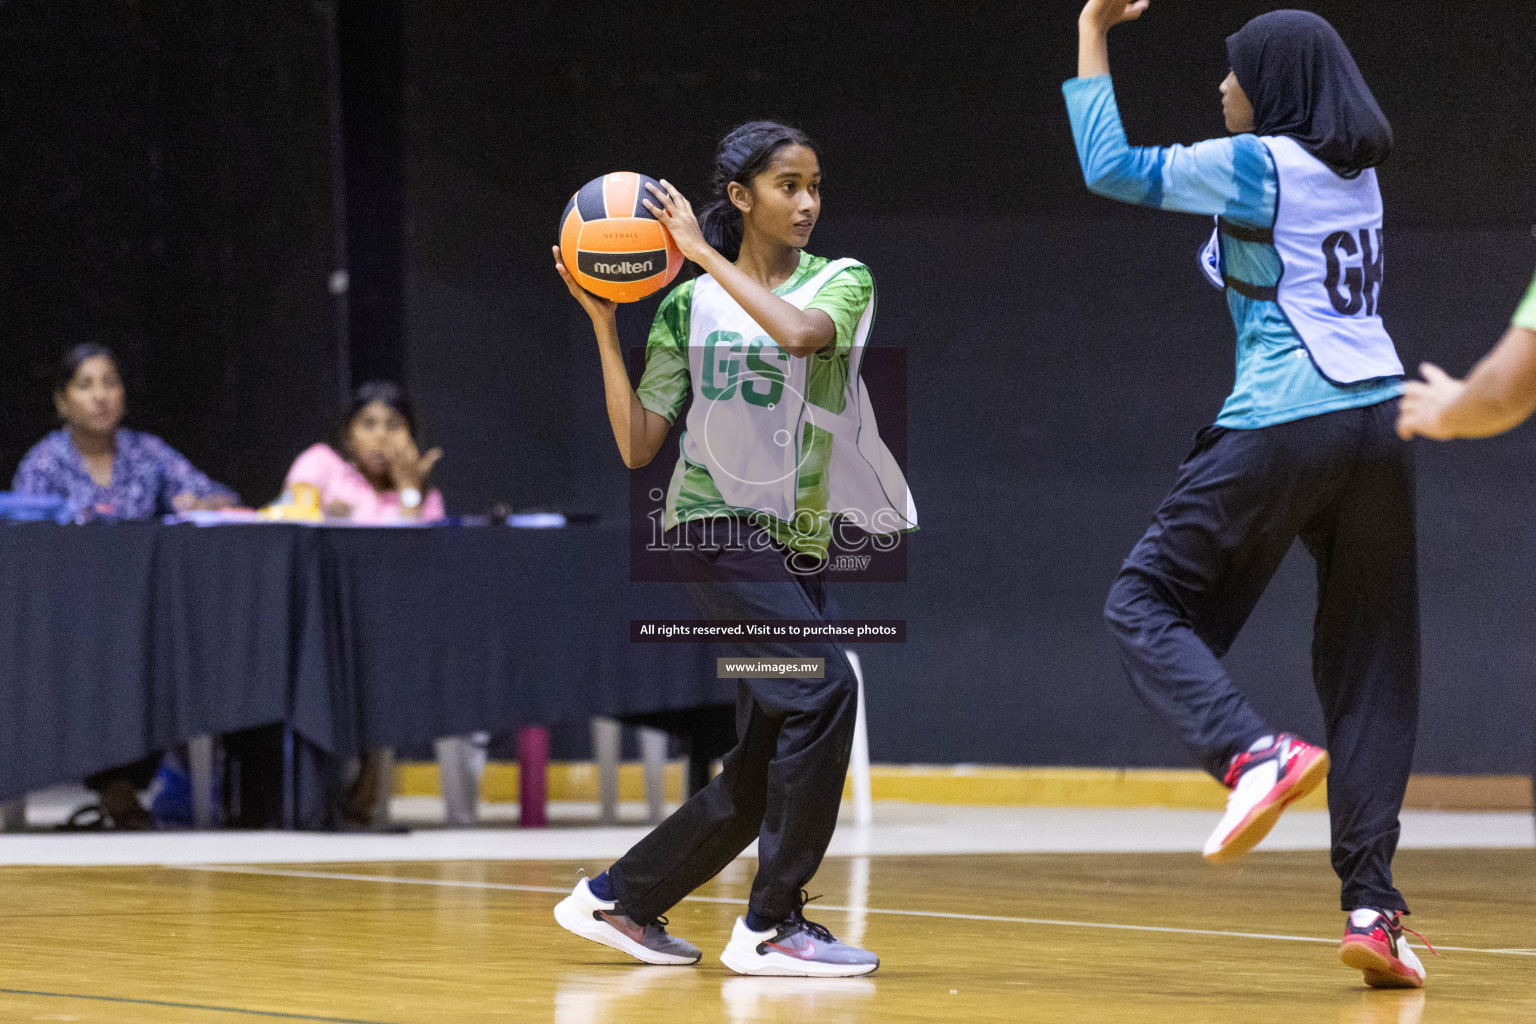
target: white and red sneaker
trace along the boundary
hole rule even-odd
[[[1405,938],[1400,912],[1388,913],[1370,908],[1358,908],[1351,913],[1340,949],[1340,959],[1347,966],[1363,971],[1365,983],[1372,988],[1420,988],[1424,985],[1425,969]]]
[[[1224,816],[1205,844],[1203,855],[1210,862],[1230,861],[1247,853],[1267,835],[1286,806],[1312,792],[1327,777],[1329,762],[1327,752],[1288,733],[1281,733],[1272,745],[1240,754],[1234,758],[1223,781],[1231,790]]]

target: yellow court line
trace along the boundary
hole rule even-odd
[[[1312,943],[1337,944],[1339,939],[1289,935],[1103,922],[1092,922],[997,915],[984,915],[949,912],[853,907],[817,903],[819,909],[843,912],[1045,926],[1069,927]],[[571,890],[564,888],[444,879],[432,879],[225,865],[164,865],[168,869],[223,873],[348,881],[558,894],[567,895]],[[1474,948],[1441,945],[1435,948],[1449,951],[1495,955],[1536,956],[1536,950]],[[721,897],[687,896],[683,901],[745,906],[746,900]]]
[[[1222,810],[1228,791],[1203,771],[1174,769],[1116,769],[963,765],[908,765],[878,764],[871,767],[872,796],[874,800],[947,805],[984,806],[1115,807]],[[548,800],[595,802],[598,798],[598,769],[591,762],[552,762],[547,769],[546,783]],[[396,765],[395,794],[401,796],[439,796],[441,783],[436,763],[407,761]],[[482,799],[496,804],[519,800],[519,766],[514,762],[493,762],[486,767],[482,781]],[[644,767],[636,761],[617,765],[618,798],[631,801],[645,799]],[[683,799],[684,773],[681,762],[669,762],[664,773],[664,798],[677,803]],[[1298,809],[1321,809],[1327,806],[1324,786],[1298,804]],[[845,782],[843,798],[852,798],[851,779]]]
[[[922,765],[876,764],[871,766],[872,795],[875,800],[966,806],[1115,807],[1221,810],[1228,792],[1205,772],[1193,769],[1105,768],[973,765]],[[1532,779],[1521,776],[1455,776],[1415,774],[1410,778],[1405,806],[1412,809],[1524,811],[1532,806]],[[598,770],[592,762],[557,761],[549,764],[546,781],[549,800],[595,802],[599,793]],[[396,765],[396,796],[436,796],[440,794],[438,766],[430,762],[403,762]],[[516,762],[492,762],[484,769],[481,798],[491,803],[511,803],[519,800],[519,768]],[[638,762],[623,762],[617,767],[618,799],[632,801],[645,799],[644,767]],[[665,765],[665,799],[676,802],[683,800],[684,764],[675,760]],[[1297,805],[1297,809],[1325,809],[1327,787],[1321,786]],[[844,799],[852,798],[851,780],[845,783]]]

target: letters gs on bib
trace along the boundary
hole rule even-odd
[[[559,231],[561,261],[581,286],[592,294],[619,302],[634,302],[667,286],[680,271],[684,259],[667,230],[642,203],[653,197],[645,185],[658,183],[650,177],[633,172],[612,172],[588,182],[572,196],[561,216]]]
[[[741,398],[751,404],[773,409],[782,397],[788,370],[789,356],[770,338],[761,335],[746,342],[738,332],[718,330],[708,335],[705,344],[703,380],[700,385],[702,397],[711,401],[726,401],[740,393]]]
[[[1342,316],[1353,316],[1362,312],[1369,316],[1375,316],[1383,273],[1382,229],[1361,229],[1357,235],[1344,231],[1336,231],[1326,237],[1321,247],[1326,265],[1325,287],[1334,310]],[[1343,260],[1357,258],[1359,263],[1345,264]]]

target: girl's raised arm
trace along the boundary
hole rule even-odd
[[[553,250],[557,271],[571,293],[591,318],[598,345],[603,374],[606,406],[613,434],[626,467],[633,469],[647,465],[661,448],[671,424],[665,417],[643,407],[630,381],[619,340],[616,322],[616,303],[593,295],[582,288],[563,265],[558,245]]]
[[[1148,8],[1150,0],[1089,0],[1080,14],[1078,76],[1062,86],[1085,181],[1091,191],[1119,201],[1172,211],[1222,216],[1240,225],[1265,228],[1271,225],[1276,207],[1269,157],[1260,142],[1245,133],[1186,146],[1129,146],[1109,75],[1106,35],[1114,25],[1139,18]],[[1251,125],[1237,126],[1229,119],[1229,129],[1241,133],[1251,130]],[[1237,89],[1234,83],[1223,83],[1222,90]]]
[[[1150,5],[1150,0],[1088,0],[1079,16],[1079,44],[1078,77],[1086,78],[1110,74],[1106,36],[1109,29],[1120,23],[1137,19]]]

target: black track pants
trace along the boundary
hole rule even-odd
[[[1132,683],[1144,701],[1168,720],[1207,770],[1220,779],[1232,757],[1272,730],[1236,688],[1220,663],[1295,538],[1300,538],[1317,563],[1318,597],[1312,649],[1315,688],[1322,706],[1332,764],[1328,780],[1333,866],[1341,879],[1343,908],[1407,909],[1390,876],[1399,833],[1399,815],[1415,745],[1419,694],[1419,639],[1413,473],[1410,449],[1394,435],[1397,400],[1254,430],[1202,429],[1175,485],[1112,587],[1105,614]]]
[[[738,745],[723,758],[723,771],[609,869],[614,894],[632,920],[647,924],[722,870],[756,838],[758,842],[758,871],[750,896],[750,909],[767,920],[782,921],[799,905],[800,893],[817,871],[834,831],[851,749],[857,704],[855,676],[839,645],[829,640],[790,643],[764,639],[726,645],[729,657],[824,658],[824,679],[750,679],[739,682],[737,712]],[[791,573],[783,552],[753,528],[757,550],[735,550],[714,544],[704,524],[692,521],[668,534],[704,619],[825,619],[825,587],[819,576]]]

